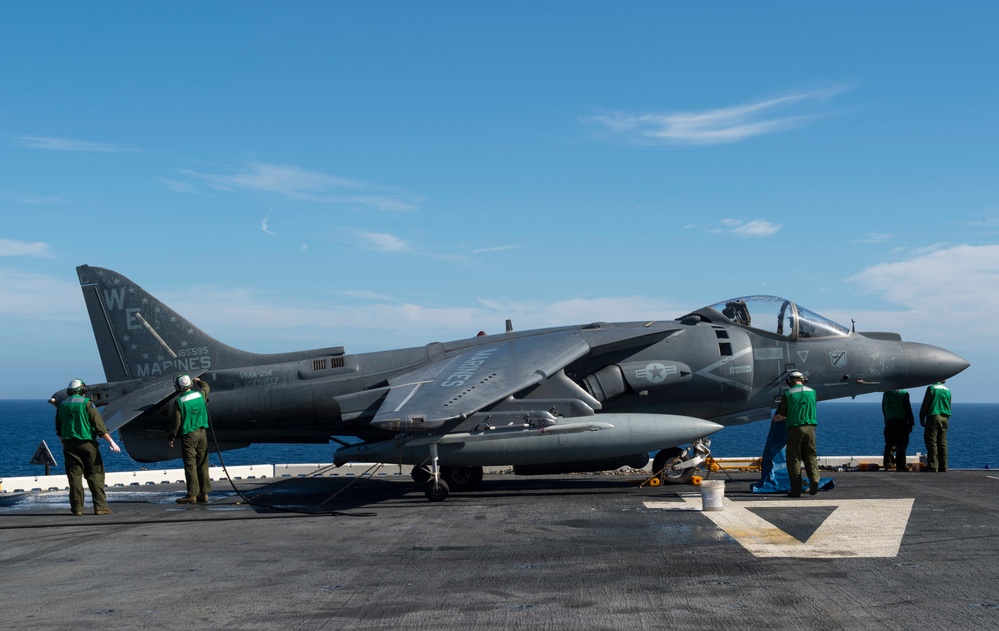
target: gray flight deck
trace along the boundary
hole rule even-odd
[[[703,629],[979,629],[999,627],[999,476],[985,470],[941,473],[832,472],[836,489],[800,499],[749,494],[756,473],[712,474],[726,481],[724,511],[702,512],[697,486],[640,486],[641,477],[628,475],[573,475],[533,478],[488,474],[477,492],[451,495],[444,503],[426,502],[422,488],[404,478],[301,478],[237,483],[252,501],[308,511],[327,510],[334,514],[312,515],[247,506],[224,482],[217,484],[211,505],[186,507],[174,504],[180,485],[110,488],[111,516],[70,516],[65,491],[0,495],[0,586],[5,628],[56,629]]]

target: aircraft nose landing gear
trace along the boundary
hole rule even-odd
[[[684,449],[676,447],[665,449],[657,453],[653,461],[653,473],[662,483],[679,484],[685,484],[689,482],[693,475],[696,468],[706,461],[710,454],[710,439],[703,438],[695,441],[688,447]]]

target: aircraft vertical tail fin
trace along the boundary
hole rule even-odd
[[[240,366],[254,363],[260,355],[239,350],[226,345],[205,333],[123,275],[107,269],[82,265],[77,270],[98,348],[108,382],[120,381]]]

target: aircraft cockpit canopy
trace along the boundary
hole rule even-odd
[[[790,301],[776,296],[758,295],[737,298],[717,303],[706,308],[699,313],[710,316],[709,321],[724,321],[764,331],[791,339],[850,335],[849,329]]]

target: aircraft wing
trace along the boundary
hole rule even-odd
[[[576,329],[503,340],[469,349],[397,377],[390,381],[391,390],[382,403],[371,424],[382,429],[414,433],[431,431],[452,420],[461,419],[526,388],[544,382],[548,377],[589,352],[590,347]]]

